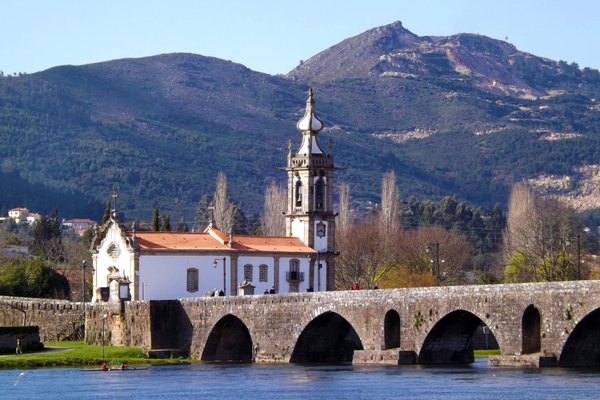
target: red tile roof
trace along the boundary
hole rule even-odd
[[[180,250],[184,251],[197,250],[222,250],[246,252],[255,252],[274,253],[278,252],[297,253],[304,253],[308,254],[315,253],[315,250],[309,247],[297,238],[293,237],[242,236],[234,236],[232,247],[228,247],[227,242],[222,242],[209,233],[167,232],[135,232],[135,236],[141,249],[156,250]],[[133,232],[128,232],[127,235],[132,236]]]
[[[215,239],[208,233],[169,232],[168,232],[135,232],[135,236],[141,249],[154,249],[177,250],[229,250],[230,248],[225,244]],[[131,231],[127,235],[132,236]]]
[[[315,250],[309,247],[296,237],[284,237],[262,236],[234,236],[233,241],[233,248],[242,251],[277,252],[290,252],[315,253]]]

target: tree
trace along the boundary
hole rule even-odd
[[[207,194],[203,194],[200,199],[196,210],[194,231],[200,231],[200,232],[204,230],[212,220],[212,214],[211,197]]]
[[[111,212],[111,200],[109,199],[106,204],[104,212],[102,219],[101,225],[105,224],[110,218]]]
[[[504,236],[505,282],[543,282],[567,280],[577,278],[576,257],[571,243],[574,239],[582,224],[572,209],[553,198],[540,198],[524,185],[518,185],[513,188],[509,202],[509,207],[506,230]]]
[[[58,212],[55,208],[49,216],[43,213],[39,221],[35,224],[32,242],[30,249],[33,255],[38,256],[52,265],[55,265],[62,261],[64,257],[64,250],[62,244],[62,237],[60,227],[60,221],[58,217]]]
[[[151,223],[151,230],[155,232],[159,231],[160,230],[159,219],[159,210],[157,205],[154,209],[153,215]]]
[[[170,216],[169,214],[165,214],[161,216],[160,231],[166,232],[170,232],[171,231],[170,220]]]
[[[261,230],[263,235],[270,236],[281,236],[285,235],[285,223],[284,214],[286,210],[287,202],[286,191],[281,187],[275,184],[270,184],[265,190],[265,195],[263,213],[261,220]]]
[[[437,280],[439,285],[465,284],[464,271],[468,268],[473,252],[472,248],[460,234],[440,226],[430,226],[412,230],[402,231],[400,236],[397,240],[397,260],[395,269],[382,283],[384,287],[409,287],[413,284],[428,286],[434,286]]]
[[[182,216],[176,226],[176,231],[179,232],[186,232],[189,230],[187,225],[183,216]]]
[[[374,288],[379,282],[394,266],[398,257],[396,246],[399,231],[390,231],[382,228],[377,217],[372,216],[359,223],[352,226],[336,235],[336,248],[341,252],[336,259],[335,280],[335,286],[339,289],[350,289],[357,282],[361,288]]]
[[[0,295],[27,297],[68,299],[70,290],[69,284],[66,278],[55,271],[43,262],[41,258],[37,257],[33,259],[20,258],[8,260],[7,262],[0,264]]]
[[[339,187],[339,206],[338,204],[339,214],[336,223],[336,227],[339,232],[343,231],[349,228],[354,222],[355,214],[355,210],[351,209],[351,204],[350,185],[346,183],[341,183]]]
[[[227,179],[224,173],[222,171],[218,173],[216,183],[216,189],[213,198],[213,208],[214,221],[217,227],[224,233],[229,234],[233,232],[233,219],[235,211],[235,205],[230,201],[230,197],[227,185]]]
[[[381,226],[387,229],[394,230],[399,226],[400,208],[400,196],[394,171],[387,171],[382,178],[381,191],[381,197],[380,220]]]

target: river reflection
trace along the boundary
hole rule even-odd
[[[20,371],[12,370],[0,370],[0,398],[13,399],[200,399],[233,399],[237,398],[256,399],[282,398],[287,399],[442,399],[446,400],[461,399],[600,399],[600,372],[557,369],[500,369],[488,368],[485,360],[478,360],[471,367],[446,367],[442,368],[362,366],[270,365],[208,365],[154,366],[146,370],[128,371],[93,372],[61,368]]]

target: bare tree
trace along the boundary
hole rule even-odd
[[[386,280],[386,287],[409,287],[415,284],[424,286],[441,285],[453,285],[465,283],[464,272],[468,267],[473,251],[471,247],[463,237],[457,233],[439,226],[431,226],[412,230],[402,231],[398,244],[398,250],[399,258],[396,266],[402,273],[391,274],[395,281]]]
[[[400,196],[398,187],[396,181],[396,176],[394,171],[387,171],[382,178],[381,191],[381,198],[380,221],[382,227],[393,230],[399,226],[400,206]]]
[[[384,231],[376,218],[372,217],[358,224],[352,226],[336,235],[336,247],[341,253],[336,259],[335,280],[336,288],[343,290],[352,288],[354,284],[359,284],[361,288],[373,288],[378,285],[380,280],[394,267],[397,256],[395,252],[395,244],[398,239],[398,232]]]
[[[581,224],[574,211],[554,198],[544,198],[538,197],[530,190],[522,185],[518,185],[514,188],[510,198],[506,229],[504,237],[505,282],[561,281],[576,278],[578,272],[576,266],[576,258],[571,243],[576,235],[572,235]]]
[[[286,192],[283,188],[273,183],[265,189],[265,195],[263,215],[261,219],[261,226],[263,235],[270,236],[281,236],[285,235],[285,219],[282,217],[286,210],[287,201]]]
[[[347,183],[341,183],[339,186],[339,214],[337,218],[336,228],[339,233],[348,229],[352,226],[355,216],[355,211],[351,207],[350,185]]]
[[[534,230],[530,223],[531,220],[537,220],[536,197],[533,191],[523,184],[516,184],[512,189],[508,205],[507,223],[503,237],[504,243],[504,249],[508,251],[505,255],[506,261],[510,258],[515,249],[527,247],[527,243],[523,242],[523,238],[532,237]]]
[[[235,211],[235,205],[230,201],[230,197],[227,184],[227,179],[224,173],[220,171],[217,176],[216,185],[216,189],[213,198],[213,204],[214,208],[213,211],[214,221],[217,227],[223,232],[228,234],[232,233],[233,223],[233,219]]]

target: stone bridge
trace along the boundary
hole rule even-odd
[[[572,281],[568,282],[351,291],[186,299],[167,301],[127,302],[121,305],[96,304],[89,310],[86,325],[86,340],[98,342],[104,333],[105,340],[115,345],[140,346],[155,352],[183,352],[203,361],[214,362],[338,362],[408,364],[444,364],[469,363],[473,361],[473,335],[484,327],[498,344],[502,356],[490,358],[490,365],[567,366],[600,366],[600,281]]]

